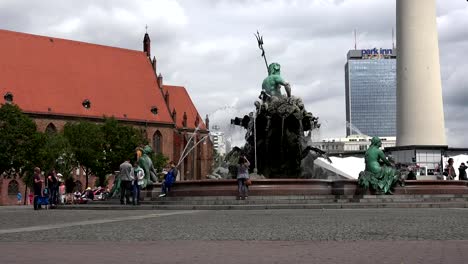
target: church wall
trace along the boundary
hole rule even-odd
[[[158,129],[162,136],[162,151],[163,155],[167,157],[170,160],[174,159],[174,151],[173,146],[174,142],[173,133],[174,129],[170,127],[164,127],[148,126],[150,127],[146,127],[146,130],[147,138],[151,147],[153,148],[154,144],[153,139],[153,135],[158,131]]]

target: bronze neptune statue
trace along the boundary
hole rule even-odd
[[[281,74],[281,67],[279,63],[275,63],[268,64],[263,46],[263,37],[257,32],[256,37],[258,46],[262,52],[261,55],[264,59],[268,74],[262,83],[261,92],[260,97],[261,101],[255,101],[254,104],[256,111],[248,114],[241,118],[237,117],[231,120],[231,124],[242,126],[247,130],[245,138],[247,142],[242,149],[238,149],[239,155],[244,155],[251,163],[251,169],[268,178],[298,178],[303,177],[301,166],[301,161],[314,150],[308,143],[307,139],[304,134],[319,128],[318,118],[306,110],[301,98],[291,95],[291,85],[284,80]],[[317,155],[323,156],[325,153],[316,151]],[[287,94],[280,93],[283,86]],[[230,152],[227,156],[234,156]]]

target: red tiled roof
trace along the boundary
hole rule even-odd
[[[206,127],[204,123],[190,97],[186,89],[181,86],[163,85],[163,90],[164,94],[169,91],[169,108],[172,114],[174,107],[176,111],[176,128],[183,128],[183,117],[185,112],[187,116],[187,128],[192,129],[196,129],[195,123],[197,116],[199,120],[200,128],[201,129],[206,131]]]
[[[3,96],[8,92],[13,93],[13,102],[26,112],[89,117],[113,116],[118,119],[125,120],[165,123],[173,123],[162,94],[158,86],[156,77],[150,62],[144,52],[36,35],[0,30],[0,103],[4,103]],[[82,102],[87,99],[91,102],[89,110],[82,106]],[[159,113],[155,115],[150,111],[153,106],[157,107]]]

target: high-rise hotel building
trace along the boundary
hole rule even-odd
[[[347,61],[345,66],[346,98],[346,135],[364,134],[369,136],[390,137],[396,137],[396,86],[397,82],[396,73],[396,50],[392,49],[372,48],[374,49],[350,50],[347,55]]]

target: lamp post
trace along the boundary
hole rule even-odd
[[[256,114],[257,116],[256,112],[253,117],[253,124],[254,140],[254,159],[255,163],[254,172],[256,175],[258,171],[257,168],[257,150],[256,133]]]

